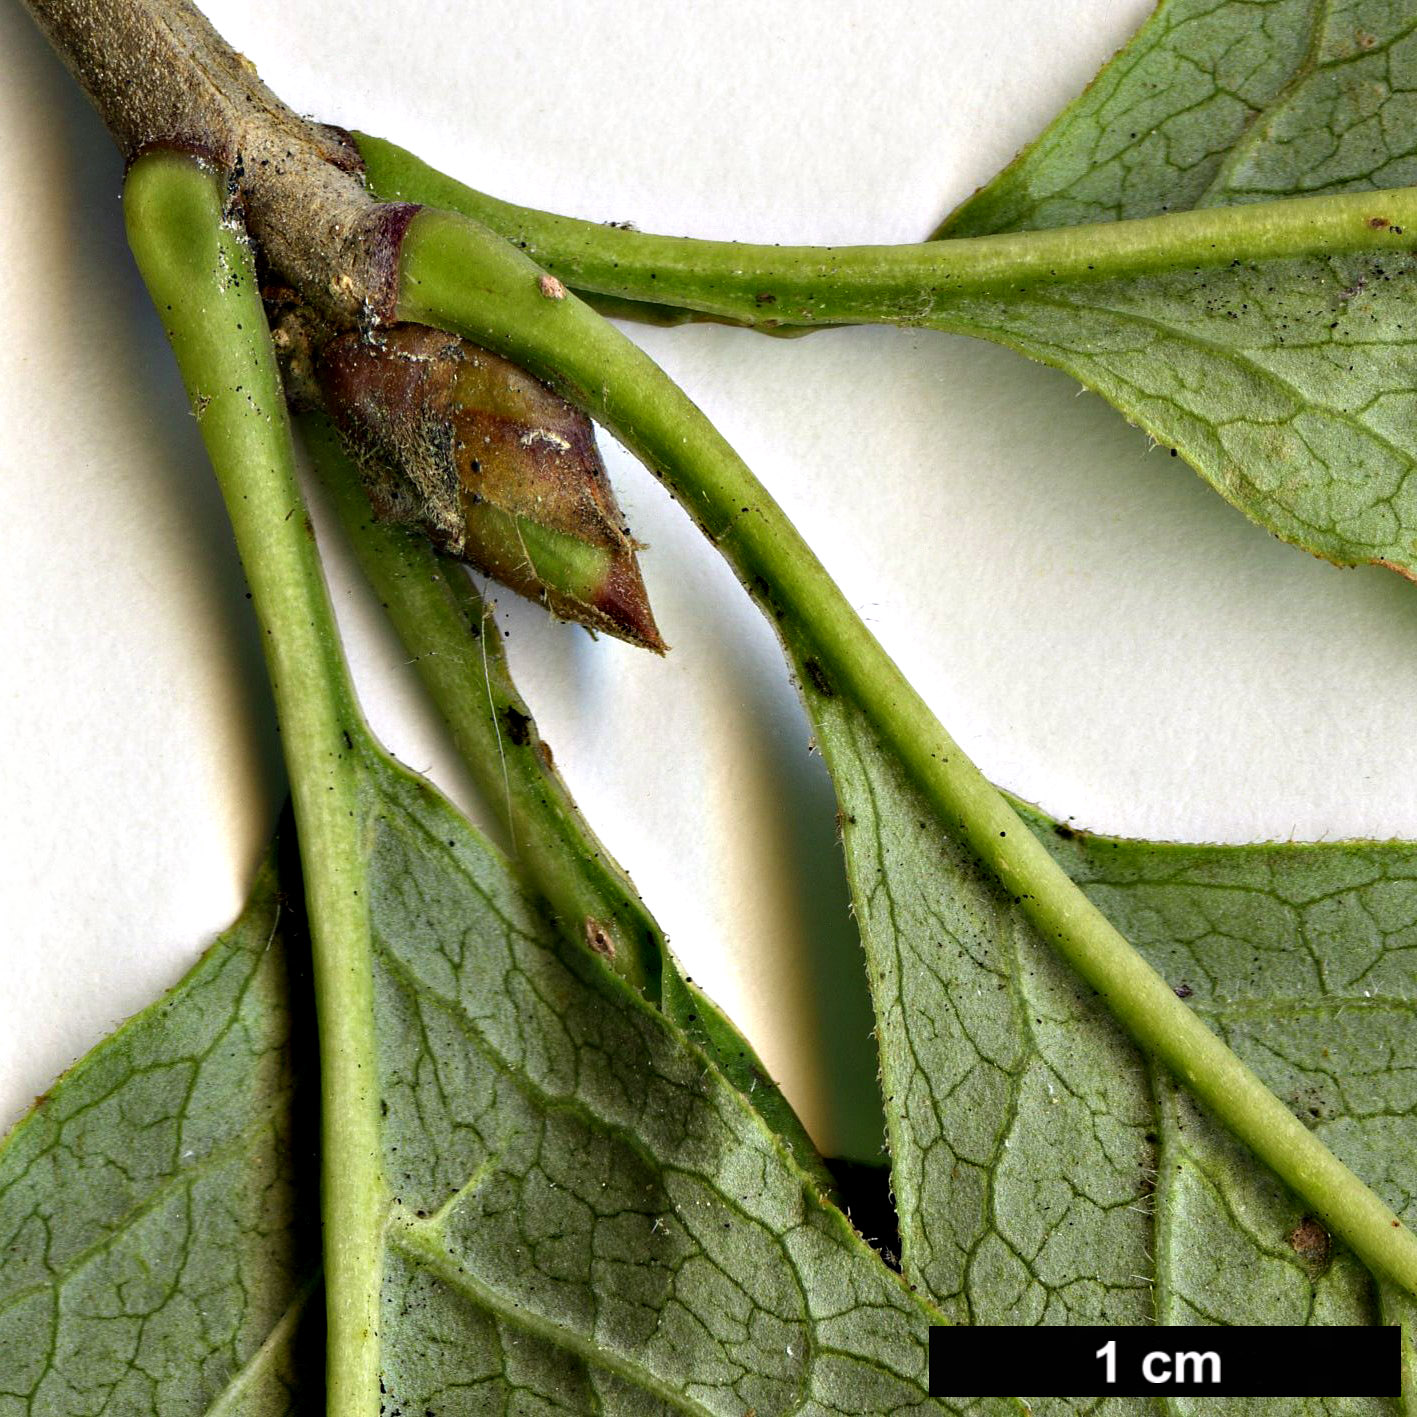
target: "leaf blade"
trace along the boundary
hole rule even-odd
[[[1417,450],[1410,433],[1410,333],[1405,294],[1413,266],[1405,250],[1372,261],[1355,252],[1258,263],[1239,248],[1224,271],[1176,270],[1114,281],[1021,284],[1010,299],[988,308],[966,301],[953,328],[991,338],[1078,377],[1161,443],[1179,451],[1222,496],[1276,535],[1339,565],[1380,563],[1411,577],[1417,574],[1417,511],[1407,487]],[[1379,231],[1391,226],[1379,190],[1410,184],[1417,175],[1417,129],[1406,119],[1417,76],[1417,14],[1407,2],[1365,7],[1278,3],[1257,9],[1249,4],[1166,0],[1133,40],[1019,158],[948,217],[936,235],[953,238],[1034,230],[1299,196],[1375,192],[1368,224]],[[1230,124],[1209,118],[1188,139],[1203,153],[1183,172],[1174,159],[1175,123],[1193,124],[1209,92],[1244,99]],[[1247,78],[1221,82],[1242,55]]]
[[[286,1316],[303,1308],[319,1273],[318,1227],[308,1222],[318,1203],[317,1159],[308,1145],[312,1090],[299,1055],[308,1048],[292,1027],[308,994],[308,949],[281,906],[274,856],[263,865],[241,919],[207,951],[177,987],[74,1065],[0,1147],[0,1223],[6,1258],[0,1269],[0,1410],[65,1413],[226,1411],[273,1414],[298,1411],[300,1390],[319,1403],[321,1360],[303,1366],[292,1358],[298,1337]],[[245,1249],[231,1244],[236,1231],[248,1240]]]
[[[1202,205],[1223,180],[1222,169],[1232,151],[1260,129],[1267,114],[1314,66],[1321,44],[1325,6],[1318,0],[1281,0],[1258,7],[1239,0],[1162,0],[1151,17],[1074,101],[998,175],[954,210],[933,234],[940,239],[1140,218]]]
[[[925,1390],[928,1309],[864,1244],[759,1115],[682,1033],[587,950],[559,938],[505,862],[430,788],[365,744],[362,777],[375,964],[384,1172],[392,1199],[384,1227],[381,1377],[388,1394],[439,1411],[469,1385],[485,1402],[542,1399],[554,1410],[625,1412],[813,1411],[858,1413],[976,1409],[931,1401]],[[207,954],[182,986],[81,1062],[0,1151],[0,1216],[62,1206],[85,1195],[100,1209],[112,1200],[77,1171],[59,1186],[24,1154],[44,1129],[91,1107],[77,1089],[126,1049],[177,1049],[203,1023],[214,1037],[274,1039],[255,1067],[238,1047],[186,1095],[191,1110],[224,1131],[200,1227],[233,1270],[258,1274],[279,1294],[250,1318],[242,1351],[202,1361],[199,1345],[177,1332],[221,1288],[209,1267],[181,1265],[145,1313],[155,1337],[152,1355],[123,1357],[121,1378],[151,1367],[166,1374],[161,1391],[102,1388],[104,1341],[91,1322],[64,1350],[111,1412],[274,1414],[317,1411],[320,1376],[318,1305],[302,1310],[318,1278],[317,1158],[298,1149],[317,1132],[285,1107],[290,1087],[314,1093],[312,1059],[296,1077],[288,1038],[310,1039],[314,1016],[304,986],[291,998],[277,977],[286,959],[272,925],[282,888],[268,867],[241,924]],[[142,1109],[146,1062],[129,1096],[104,1088],[125,1117],[103,1133],[121,1171],[149,1174],[158,1199],[191,1183],[197,1170],[170,1139],[129,1123]],[[7,1263],[0,1290],[0,1352],[43,1355],[59,1279]],[[145,1223],[151,1203],[108,1222],[147,1282],[181,1248]],[[53,1363],[35,1381],[40,1410],[74,1415],[91,1409]],[[192,1019],[192,995],[237,966],[265,981],[260,990],[231,983],[214,1007]],[[281,1167],[289,1149],[307,1161],[283,1211],[258,1178]],[[272,1214],[288,1218],[282,1236],[305,1257],[301,1265],[270,1253]],[[583,1246],[598,1224],[603,1241],[592,1266]],[[1012,1403],[988,1402],[977,1411],[1015,1411]],[[252,1165],[251,1136],[266,1160]]]
[[[1411,353],[1407,295],[1417,268],[1410,256],[1347,256],[1239,264],[1217,274],[1186,271],[1121,280],[1055,285],[1017,294],[1007,302],[963,301],[941,325],[989,338],[1074,375],[1117,407],[1162,446],[1176,449],[1232,504],[1276,535],[1339,565],[1382,563],[1411,578],[1417,573],[1417,510],[1410,477],[1417,451],[1409,426]]]
[[[1142,1059],[1101,1006],[1023,921],[1017,905],[963,849],[880,749],[857,709],[802,677],[805,698],[841,799],[848,868],[875,998],[905,1274],[958,1320],[991,1323],[1395,1323],[1411,1302],[1330,1240],[1298,1199],[1232,1141],[1166,1072]],[[1023,819],[1100,908],[1288,1105],[1299,1110],[1318,1076],[1324,1077],[1323,1119],[1308,1117],[1329,1145],[1410,1219],[1417,1207],[1417,1109],[1410,1085],[1417,977],[1406,935],[1417,916],[1417,848],[1402,843],[1293,847],[1198,847],[1112,840],[1074,832],[1021,805]],[[1360,927],[1367,910],[1381,909],[1392,947],[1376,949]],[[1284,1411],[1329,1412],[1319,1399]],[[1337,912],[1319,946],[1322,911]],[[1373,1027],[1378,1008],[1391,1011],[1384,1030]],[[1372,1403],[1362,1411],[1394,1412],[1392,1403]],[[1413,1362],[1409,1327],[1403,1362]]]
[[[662,1017],[585,949],[570,950],[546,930],[524,892],[436,796],[385,764],[377,769],[380,822],[371,858],[380,982],[381,1029],[392,1166],[409,1177],[395,1187],[394,1242],[404,1257],[438,1243],[442,1286],[461,1273],[473,1295],[497,1294],[519,1323],[619,1377],[640,1372],[649,1391],[686,1390],[702,1410],[794,1411],[810,1397],[827,1411],[924,1410],[926,1313],[829,1205],[745,1099]],[[420,911],[441,891],[463,903],[445,917],[500,919],[500,938],[484,930],[457,970],[415,928]],[[495,1135],[473,1136],[474,1120],[446,1114],[426,1166],[408,1165],[411,1115],[427,1121],[458,1098],[495,1096]],[[419,1369],[406,1344],[385,1379],[407,1404],[431,1401],[433,1377]],[[427,1037],[427,1057],[461,1078],[458,1086],[405,1095],[419,1071],[414,1037]],[[588,1255],[581,1244],[602,1204],[619,1222],[605,1255]],[[878,1328],[849,1318],[857,1302],[888,1316],[894,1340],[883,1354]],[[415,1188],[449,1156],[460,1136],[456,1175]],[[397,1318],[385,1310],[388,1342],[398,1344]],[[511,979],[494,1008],[488,985]]]

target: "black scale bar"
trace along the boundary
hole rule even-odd
[[[1166,1326],[1152,1327],[1047,1327],[961,1326],[930,1329],[930,1393],[935,1396],[966,1397],[1054,1396],[1079,1397],[1178,1395],[1289,1397],[1397,1397],[1400,1391],[1401,1331],[1396,1327],[1353,1326],[1273,1327]]]

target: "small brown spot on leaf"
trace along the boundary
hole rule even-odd
[[[1287,1236],[1288,1244],[1301,1258],[1315,1265],[1325,1265],[1330,1257],[1331,1243],[1329,1234],[1320,1222],[1312,1217],[1306,1215]]]
[[[1389,224],[1386,218],[1379,216],[1373,216],[1368,219],[1367,224],[1371,229],[1380,230],[1386,228]]]
[[[552,275],[544,273],[539,278],[539,288],[542,295],[548,299],[557,300],[564,300],[567,292],[564,285],[559,279]]]
[[[587,917],[584,926],[587,945],[593,952],[610,961],[614,961],[616,954],[615,942],[608,926],[591,917]]]

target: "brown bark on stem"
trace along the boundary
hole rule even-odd
[[[342,133],[299,117],[266,87],[249,62],[233,50],[188,0],[24,0],[36,22],[94,103],[126,161],[154,145],[176,146],[200,153],[226,172],[246,226],[272,273],[340,326],[376,324],[392,317],[396,291],[396,254],[402,233],[415,208],[376,203],[364,189],[358,155]]]
[[[94,103],[128,163],[152,147],[174,148],[198,154],[218,168],[228,181],[228,210],[253,240],[265,292],[288,317],[277,332],[289,357],[293,342],[342,350],[365,370],[414,367],[379,360],[391,345],[364,346],[374,328],[394,323],[399,290],[399,250],[417,205],[379,203],[365,190],[359,153],[346,133],[302,118],[282,102],[188,0],[24,0],[30,12]],[[382,508],[411,505],[402,519],[434,533],[440,544],[560,615],[663,653],[629,536],[594,448],[589,422],[525,375],[489,355],[463,362],[483,370],[507,400],[539,390],[503,481],[501,501],[475,489],[463,497],[456,468],[405,459],[384,443],[358,444],[362,465],[389,464],[374,485],[397,487],[397,497],[382,497]],[[553,277],[542,275],[542,295],[566,294]],[[331,408],[346,436],[352,433],[351,417]],[[310,366],[311,360],[287,358],[287,374]],[[435,420],[450,448],[453,424]],[[297,379],[287,390],[298,399],[309,387]],[[416,410],[402,415],[427,432]],[[455,489],[450,497],[438,495],[443,482]],[[583,461],[560,456],[574,447]]]

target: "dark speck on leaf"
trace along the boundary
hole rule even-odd
[[[509,737],[516,746],[524,746],[529,742],[531,718],[512,705],[508,705],[502,716]]]
[[[804,669],[815,691],[823,697],[829,698],[834,696],[834,690],[820,662],[814,657],[808,656],[804,662]]]
[[[1173,991],[1178,998],[1185,999],[1192,997],[1194,991],[1189,985],[1184,982],[1175,987]]]

